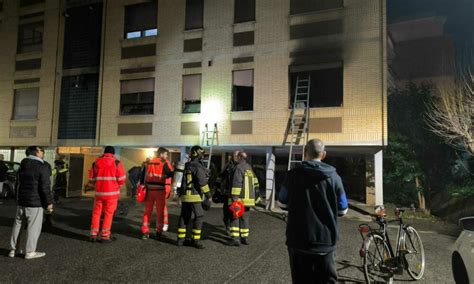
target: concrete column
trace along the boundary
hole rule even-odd
[[[383,205],[383,151],[381,150],[372,155],[366,156],[366,205]]]
[[[383,197],[383,152],[384,151],[380,150],[374,155],[374,161],[375,183],[375,202],[377,205],[382,204],[384,204]]]
[[[180,161],[182,161],[183,162],[187,160],[187,154],[186,147],[184,146],[182,147],[180,147]]]
[[[267,210],[272,210],[275,206],[275,172],[276,158],[274,153],[275,151],[274,147],[270,147],[266,149],[266,186],[265,184],[266,190],[266,200],[265,204]]]

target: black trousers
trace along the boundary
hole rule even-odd
[[[230,212],[229,205],[230,207],[229,200],[230,198],[227,196],[225,196],[223,203],[223,221],[226,228],[226,229],[230,228],[230,225],[233,218],[233,214],[231,210]]]
[[[250,230],[249,227],[250,211],[250,207],[245,207],[245,212],[243,216],[239,218],[234,219],[232,215],[231,228],[230,226],[231,236],[236,240],[249,237]]]
[[[296,284],[303,283],[337,283],[337,275],[335,259],[335,252],[332,252],[325,255],[309,254],[303,253],[290,248],[288,248],[292,278],[292,282]]]
[[[201,230],[203,223],[204,211],[201,202],[183,202],[181,205],[181,212],[179,220],[178,231],[178,239],[189,239],[200,240],[201,236]],[[192,221],[191,219],[194,212],[194,218]]]

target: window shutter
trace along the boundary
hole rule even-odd
[[[133,80],[121,81],[121,94],[127,94],[145,92],[154,92],[154,81],[153,77],[148,79],[143,79]]]
[[[183,101],[195,101],[200,100],[201,94],[201,75],[199,74],[197,75],[189,75],[183,76]]]
[[[14,110],[13,119],[36,119],[38,111],[38,104],[39,88],[29,88],[27,89],[19,89],[15,90],[15,102]]]
[[[150,2],[148,3],[143,3],[134,5],[126,6],[125,9],[125,18],[124,29],[125,33],[137,31],[143,31],[157,28],[157,2]]]

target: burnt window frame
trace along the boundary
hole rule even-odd
[[[258,0],[234,0],[234,19],[233,23],[236,24],[250,22],[252,22],[256,20],[256,1]],[[250,2],[242,4],[244,1],[248,1],[253,2],[249,4],[254,6],[253,7],[253,13],[249,16],[242,15],[238,15],[238,12],[242,11],[239,7],[243,9],[244,10],[240,5],[245,6]]]
[[[254,107],[255,87],[255,69],[251,68],[247,69],[235,70],[232,71],[232,78],[231,107],[231,111],[233,112],[250,111],[254,111]],[[237,92],[237,88],[235,88],[239,85],[235,85],[235,72],[241,72],[243,71],[252,71],[252,88],[251,101],[249,105],[252,106],[248,109],[240,109],[243,107],[238,107],[238,103],[237,101],[239,98]],[[245,86],[239,86],[242,87],[247,87]]]
[[[18,26],[17,49],[17,54],[25,53],[28,52],[41,51],[43,46],[44,26],[44,21],[36,21],[36,22],[21,24]],[[41,46],[37,50],[25,51],[27,47],[35,46],[37,45]],[[27,30],[31,30],[31,37],[25,37],[24,35]],[[37,31],[39,27],[41,31]]]
[[[155,91],[155,78],[140,78],[138,79],[120,80],[120,92],[119,111],[119,115],[122,116],[145,115],[154,115]],[[135,81],[136,80],[153,80],[153,91],[144,92],[122,93],[122,83],[129,81]],[[132,111],[124,112],[124,108],[127,107],[134,107],[139,107],[148,106],[148,108],[142,108],[146,111],[142,112],[134,112]],[[130,96],[128,97],[136,96],[136,103],[124,103],[124,96]],[[152,102],[148,102],[142,97],[147,96],[152,97]],[[143,99],[146,102],[142,102]]]
[[[159,35],[158,20],[158,2],[156,1],[149,1],[151,2],[146,2],[127,5],[124,6],[124,18],[123,33],[123,37],[125,40],[132,39],[144,38],[148,37],[157,36]],[[156,5],[155,14],[156,12],[155,19],[155,24],[153,28],[150,28],[138,30],[127,31],[127,22],[129,21],[127,18],[128,14],[127,13],[127,9],[134,9],[131,7],[138,6],[143,6],[145,5]],[[130,34],[135,34],[138,33],[138,36],[131,36],[129,37]],[[148,33],[152,32],[151,33],[153,34],[146,34]]]
[[[185,7],[185,25],[184,30],[186,31],[199,29],[203,29],[204,25],[204,0],[186,0]],[[190,17],[190,12],[189,12],[192,8],[196,8],[196,7],[200,8],[201,20],[201,21],[200,25],[192,26],[191,25],[189,21],[190,21],[188,17]],[[188,4],[193,1],[199,1],[201,5],[192,6],[194,5]]]
[[[296,90],[296,79],[298,74],[302,75],[306,77],[308,73],[313,73],[311,77],[310,94],[309,103],[311,108],[326,108],[343,107],[344,103],[344,66],[343,62],[337,62],[339,63],[329,64],[326,66],[323,65],[319,66],[315,65],[316,69],[309,69],[302,71],[297,72],[293,72],[289,71],[288,75],[289,91],[289,108],[293,108],[294,95]],[[340,84],[339,84],[332,88],[338,88],[337,98],[333,101],[324,100],[328,98],[328,91],[325,91],[325,96],[323,97],[323,101],[317,101],[318,97],[317,93],[318,87],[317,88],[318,82],[314,80],[316,73],[325,71],[338,73],[336,80],[340,80]],[[324,82],[327,86],[331,86],[332,81],[326,79],[320,79],[320,82]],[[329,70],[338,70],[336,71],[327,71]]]
[[[184,74],[182,77],[182,108],[181,113],[185,114],[192,113],[201,113],[201,109],[202,103],[201,105],[202,99],[202,75],[203,74],[200,73],[196,74]],[[199,88],[200,86],[199,95],[199,100],[185,100],[184,97],[184,90],[185,90],[184,86],[185,82],[184,78],[190,76],[199,76],[200,82]],[[196,105],[199,104],[199,111],[186,111],[188,106],[189,109],[191,105]]]

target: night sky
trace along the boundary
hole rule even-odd
[[[471,49],[474,45],[474,0],[387,0],[387,6],[388,22],[391,23],[405,19],[425,15],[436,15],[447,16],[447,20],[445,26],[445,34],[450,35],[453,37],[457,49],[469,46]]]

